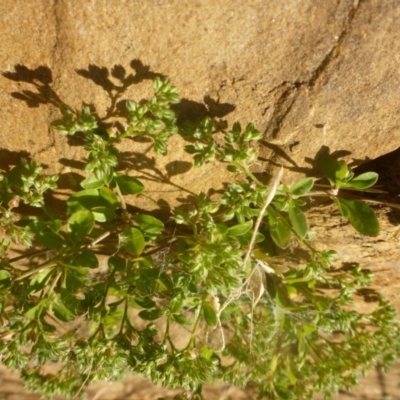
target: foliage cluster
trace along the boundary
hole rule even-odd
[[[315,391],[330,396],[340,388],[353,388],[359,376],[378,362],[386,368],[400,352],[400,329],[394,308],[377,293],[373,312],[361,313],[352,305],[360,289],[368,285],[372,276],[358,265],[346,270],[332,267],[335,251],[317,251],[303,211],[306,196],[313,196],[314,178],[305,178],[289,187],[281,183],[281,173],[266,186],[250,171],[258,156],[255,144],[262,136],[251,123],[244,130],[238,122],[228,131],[219,131],[216,121],[207,117],[198,124],[179,126],[171,105],[179,102],[177,89],[166,80],[155,79],[154,96],[146,102],[126,101],[126,125],[124,129],[105,128],[86,106],[77,112],[66,106],[61,107],[62,117],[52,125],[62,135],[79,135],[88,154],[82,189],[66,198],[65,211],[55,211],[46,206],[49,193],[57,188],[57,176],[43,175],[41,165],[33,160],[26,160],[0,177],[0,361],[20,371],[28,387],[48,395],[59,394],[69,397],[80,396],[85,385],[100,379],[115,380],[132,371],[169,387],[179,387],[184,390],[177,398],[201,399],[202,384],[219,380],[255,387],[260,395],[273,399],[311,399]],[[156,154],[166,154],[168,137],[180,134],[187,142],[186,151],[192,155],[197,168],[214,158],[225,165],[237,177],[217,199],[201,192],[191,207],[175,208],[173,218],[162,221],[145,212],[130,213],[126,203],[145,190],[143,183],[133,176],[119,172],[118,142],[140,136],[152,138]],[[373,210],[363,202],[342,197],[343,189],[365,190],[375,184],[378,175],[371,173],[355,176],[345,163],[326,155],[321,159],[321,167],[332,188],[324,193],[336,203],[341,213],[361,234],[378,235],[379,225]],[[299,246],[308,252],[308,259],[297,259],[292,246]],[[106,259],[106,269],[99,269],[99,258]]]

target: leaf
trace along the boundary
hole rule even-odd
[[[139,307],[144,308],[152,308],[156,306],[156,304],[154,301],[147,297],[142,297],[144,298],[134,298],[133,300]]]
[[[373,172],[367,172],[355,177],[347,183],[345,187],[351,187],[359,190],[363,190],[372,187],[377,181],[379,176],[377,173]]]
[[[280,215],[270,207],[267,208],[268,213],[268,217],[270,226],[270,233],[273,240],[279,247],[284,249],[288,247],[290,243],[291,234],[291,230],[290,228],[282,216]]]
[[[341,213],[344,217],[348,219],[355,229],[360,233],[364,235],[371,236],[377,236],[380,230],[379,223],[375,213],[371,207],[370,207],[364,202],[357,200],[349,200],[345,199],[335,198],[335,201]]]
[[[245,234],[241,236],[237,236],[237,241],[243,246],[247,246],[250,244],[252,236],[252,232],[250,231]],[[255,243],[260,243],[264,241],[265,240],[265,236],[259,232],[257,232],[256,235],[255,239]]]
[[[102,187],[99,191],[99,193],[100,197],[98,206],[111,207],[112,209],[116,209],[120,207],[120,202],[118,198],[115,193],[111,190],[105,187]]]
[[[306,235],[308,230],[307,221],[305,216],[302,210],[293,203],[290,203],[289,210],[289,219],[295,232],[298,234],[301,239],[304,239]]]
[[[345,178],[348,172],[348,167],[344,161],[338,161],[332,157],[326,154],[324,154],[321,158],[320,162],[322,171],[326,178],[330,181],[331,185],[336,185]]]
[[[90,250],[85,250],[75,258],[74,263],[78,266],[85,267],[93,269],[98,268],[99,264],[98,260],[95,254]]]
[[[182,315],[175,314],[172,316],[175,321],[179,324],[183,326],[189,326],[193,324],[193,322],[189,319]]]
[[[133,218],[139,225],[139,226],[144,232],[156,234],[160,233],[163,229],[164,228],[164,224],[159,220],[151,215],[140,214],[138,215],[133,217]]]
[[[45,304],[45,300],[43,299],[36,305],[30,309],[25,313],[25,316],[29,319],[39,319],[40,316],[42,312],[43,308]]]
[[[66,307],[63,303],[59,297],[58,297],[56,301],[51,303],[51,307],[54,314],[58,319],[64,322],[68,322],[73,320],[75,317],[73,313],[68,309]]]
[[[97,180],[97,178],[93,176],[92,176],[83,180],[80,184],[83,189],[98,189],[104,186],[104,182]]]
[[[152,321],[157,319],[163,316],[164,315],[164,311],[159,309],[153,309],[149,310],[144,310],[140,312],[139,313],[139,317],[143,319],[143,320],[147,320]]]
[[[131,227],[125,227],[120,234],[120,240],[123,245],[128,253],[134,256],[140,255],[145,247],[145,241],[144,237],[142,233],[139,229]]]
[[[264,270],[258,262],[252,272],[249,280],[247,285],[247,289],[252,295],[252,307],[254,308],[258,303],[265,291],[266,285],[266,278]]]
[[[314,178],[306,178],[297,182],[291,186],[290,191],[294,196],[300,196],[305,194],[309,192],[312,188],[314,184]]]
[[[123,194],[139,194],[144,190],[144,186],[140,181],[133,177],[131,177],[127,175],[119,175],[114,178],[114,179]]]
[[[36,238],[42,246],[43,246],[49,249],[61,249],[66,246],[66,244],[65,239],[61,236],[48,229],[45,230],[40,232],[36,232]]]
[[[53,269],[44,269],[46,270],[39,271],[35,276],[30,282],[29,284],[32,292],[36,292],[44,288],[52,275],[54,271]]]
[[[6,280],[10,279],[11,276],[9,272],[5,270],[0,270],[0,281]]]
[[[208,326],[213,327],[217,326],[218,322],[218,318],[212,306],[207,302],[206,302],[204,303],[203,304],[203,312],[204,318]]]
[[[76,243],[80,242],[89,235],[93,228],[95,223],[95,219],[92,212],[85,210],[81,210],[76,212],[69,218],[68,222],[68,226],[67,228],[70,233],[72,240]]]
[[[108,266],[110,270],[111,271],[115,271],[117,274],[122,272],[125,271],[126,265],[126,260],[123,258],[116,256],[110,256],[108,260]]]
[[[67,201],[67,210],[68,214],[72,214],[80,210],[88,210],[97,205],[99,198],[99,191],[96,189],[86,189],[88,190],[83,190],[71,195]]]
[[[99,222],[105,222],[110,221],[115,219],[115,214],[113,209],[108,207],[93,207],[91,210],[93,214],[96,221]]]
[[[253,222],[254,221],[250,220],[244,223],[238,224],[234,226],[228,228],[227,233],[230,236],[240,236],[245,234],[252,228]]]

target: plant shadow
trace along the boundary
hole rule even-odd
[[[86,104],[101,126],[106,129],[112,127],[120,132],[125,129],[117,119],[127,115],[126,106],[127,100],[123,98],[128,88],[144,81],[151,81],[157,78],[167,78],[164,74],[153,70],[139,59],[133,59],[129,65],[130,69],[125,67],[120,64],[116,64],[110,68],[93,64],[89,64],[87,68],[75,70],[77,75],[92,82],[105,92],[109,100],[109,104],[103,116],[99,114],[94,104]],[[35,108],[45,105],[51,106],[61,109],[72,109],[53,88],[54,79],[52,70],[46,66],[40,66],[34,69],[19,64],[14,66],[14,72],[3,72],[2,75],[7,79],[18,82],[22,82],[29,86],[18,92],[11,92],[11,96],[17,100],[25,102],[28,108]],[[129,140],[140,143],[149,143],[149,147],[145,152],[123,151],[119,154],[119,160],[122,168],[129,168],[140,172],[139,178],[156,181],[160,183],[172,185],[191,194],[194,194],[171,181],[172,177],[187,173],[192,167],[192,163],[177,160],[169,163],[165,166],[166,172],[164,173],[156,167],[154,160],[147,155],[148,151],[152,148],[152,143],[148,138],[137,137]],[[224,124],[223,118],[235,109],[234,105],[227,103],[220,104],[218,100],[205,95],[203,103],[184,98],[172,107],[177,116],[177,122],[179,127],[190,124],[194,125],[207,116],[213,118],[219,118],[222,125]],[[84,176],[79,173],[83,168],[85,164],[81,161],[59,158],[60,164],[72,168],[77,171],[61,174],[59,184],[61,189],[76,190]],[[13,152],[6,150],[1,150],[0,167],[6,170],[12,165],[18,163],[22,157],[30,157],[29,151]],[[67,136],[68,145],[82,147],[85,143],[82,137],[79,133],[73,136]]]

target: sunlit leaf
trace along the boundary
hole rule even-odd
[[[96,221],[99,222],[106,222],[115,219],[115,214],[113,209],[109,207],[93,207],[91,210],[93,214]]]
[[[230,236],[240,236],[245,234],[252,228],[253,222],[254,221],[250,220],[249,221],[233,226],[228,228],[227,233]]]
[[[309,192],[312,188],[314,184],[314,178],[304,178],[291,186],[290,191],[294,196],[300,196],[305,194]]]
[[[11,276],[9,272],[5,270],[0,270],[0,281],[1,281],[5,280],[10,279]]]
[[[120,234],[120,240],[124,247],[131,255],[136,256],[140,255],[145,247],[145,241],[144,237],[142,233],[139,229],[132,227],[125,227]]]
[[[144,186],[140,181],[133,177],[131,177],[127,175],[119,175],[114,178],[120,189],[123,194],[139,194],[144,190]]]
[[[77,211],[86,209],[88,210],[97,205],[99,200],[99,191],[96,189],[86,189],[88,190],[83,190],[71,195],[67,201],[67,207],[68,214],[72,214]]]
[[[288,247],[290,243],[291,235],[291,230],[289,224],[285,220],[283,216],[279,214],[270,207],[268,207],[268,216],[270,228],[270,233],[273,240],[278,246],[284,249]]]
[[[379,177],[377,173],[373,172],[367,172],[355,177],[349,181],[345,187],[351,187],[360,190],[364,190],[369,188],[373,186],[377,181]]]
[[[348,219],[355,229],[360,233],[364,235],[371,236],[377,236],[380,230],[379,222],[373,209],[364,202],[357,200],[351,200],[335,198],[335,201],[341,213],[344,217]]]
[[[81,210],[76,212],[69,218],[68,223],[68,232],[70,233],[71,237],[76,243],[80,242],[89,235],[93,228],[95,223],[95,219],[93,215],[94,214],[87,210]]]
[[[104,182],[101,181],[92,176],[85,179],[81,182],[80,183],[81,187],[84,189],[98,189],[104,186]]]
[[[139,225],[139,226],[144,232],[156,234],[160,233],[163,229],[164,225],[161,221],[154,217],[150,215],[142,214],[140,214],[133,217],[133,218]]]
[[[345,178],[348,172],[348,168],[344,160],[338,161],[329,155],[323,154],[320,161],[322,171],[326,178],[330,181],[331,185],[336,185]]]
[[[291,203],[289,209],[289,219],[295,232],[298,234],[301,239],[304,239],[307,233],[308,227],[306,218],[302,210],[293,203]]]

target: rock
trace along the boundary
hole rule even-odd
[[[89,103],[101,117],[110,113],[118,100],[129,98],[139,99],[149,96],[152,76],[168,76],[179,88],[183,103],[180,109],[196,116],[213,115],[229,121],[253,122],[265,134],[259,149],[264,163],[254,167],[260,175],[281,164],[286,167],[284,181],[289,184],[301,174],[319,176],[317,158],[324,152],[342,156],[357,165],[395,150],[400,141],[400,72],[399,65],[400,43],[400,8],[396,1],[362,0],[346,1],[307,0],[299,1],[225,0],[167,0],[116,2],[82,2],[75,0],[32,0],[28,2],[4,0],[0,2],[0,29],[3,34],[0,46],[1,83],[0,104],[1,131],[0,168],[7,168],[23,157],[31,156],[44,163],[50,172],[62,173],[65,188],[76,187],[82,173],[78,168],[85,155],[80,147],[70,145],[67,138],[59,135],[49,128],[50,122],[59,117],[58,106],[63,102],[75,108]],[[167,211],[193,192],[217,189],[232,178],[223,166],[211,163],[204,169],[192,171],[190,157],[184,153],[182,140],[174,138],[171,143],[169,156],[160,161],[148,149],[149,143],[127,142],[122,149],[126,171],[135,176],[146,177],[146,196],[137,196],[134,205],[146,209]],[[395,300],[400,274],[390,218],[383,223],[383,237],[358,239],[350,227],[332,237],[330,229],[344,221],[336,214],[327,222],[316,210],[311,216],[322,241],[343,254],[342,262],[358,259],[379,273],[375,285],[382,290],[391,275],[379,274],[387,268],[393,273],[391,297]],[[134,77],[134,84],[127,85],[129,73]],[[347,245],[355,239],[356,245]]]

